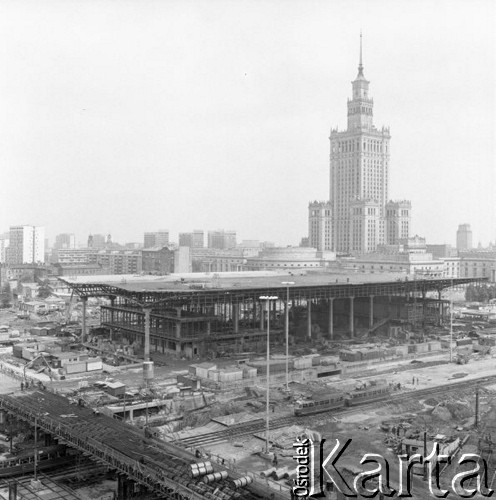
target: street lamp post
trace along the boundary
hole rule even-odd
[[[265,300],[267,305],[266,309],[267,311],[267,366],[266,370],[267,374],[267,384],[266,407],[266,455],[269,451],[269,429],[270,395],[270,305],[271,301],[277,300],[279,298],[276,296],[261,296],[259,300]]]
[[[451,297],[450,304],[450,364],[452,361],[452,351],[453,333],[453,301]]]
[[[285,326],[286,348],[286,391],[290,392],[289,391],[289,286],[295,284],[295,282],[282,282],[283,285],[286,285],[287,289],[286,301],[285,308]]]

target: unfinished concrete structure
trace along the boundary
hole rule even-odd
[[[348,277],[327,273],[299,275],[267,272],[263,273],[188,274],[156,278],[144,276],[60,278],[83,300],[83,312],[88,297],[103,296],[110,298],[110,304],[101,308],[101,325],[110,329],[111,335],[117,333],[144,346],[145,360],[154,351],[162,353],[174,353],[185,357],[203,356],[209,352],[261,350],[266,346],[265,328],[267,317],[262,296],[277,296],[270,309],[271,339],[275,344],[284,340],[286,296],[288,297],[290,335],[315,340],[322,337],[332,341],[338,338],[353,338],[359,330],[372,330],[387,321],[393,319],[416,325],[426,321],[440,323],[449,316],[449,303],[441,297],[442,290],[485,280],[472,278],[407,280],[385,275],[357,274]],[[289,296],[285,283],[290,275],[293,284],[289,288]],[[437,292],[437,298],[426,298],[427,292]],[[83,313],[83,338],[86,332],[85,314]]]

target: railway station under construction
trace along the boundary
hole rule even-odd
[[[109,329],[111,338],[119,336],[143,345],[145,361],[152,352],[171,354],[190,359],[204,357],[212,353],[253,352],[262,351],[266,345],[266,325],[269,320],[271,330],[270,341],[275,344],[283,342],[286,326],[291,340],[311,342],[319,340],[349,342],[390,323],[405,324],[413,328],[428,324],[441,324],[449,318],[450,302],[443,295],[443,291],[485,281],[485,278],[430,278],[414,279],[393,274],[357,274],[348,276],[325,273],[240,272],[242,273],[194,274],[160,276],[105,276],[60,278],[83,302],[82,338],[86,339],[87,329],[85,309],[88,297],[107,297],[109,304],[101,306],[101,326]]]

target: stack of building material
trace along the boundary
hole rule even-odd
[[[208,377],[209,379],[208,372],[212,370],[217,370],[217,364],[208,362],[202,362],[204,363],[194,364],[189,366],[188,370],[191,375],[195,375],[199,378],[207,379]]]
[[[284,372],[286,369],[286,359],[270,359],[270,373],[273,374],[280,372]],[[266,375],[267,369],[267,362],[264,358],[264,360],[259,360],[251,361],[247,363],[249,366],[257,368],[258,375],[262,376]],[[289,370],[293,369],[294,360],[290,359],[288,362]]]
[[[441,350],[441,342],[437,341],[429,341],[428,343],[429,347],[429,351],[434,352],[432,351],[437,351]]]
[[[303,357],[301,358],[296,358],[294,361],[294,368],[298,370],[310,368],[312,368],[312,358],[310,357]]]
[[[243,378],[243,370],[235,368],[225,368],[227,369],[223,369],[219,370],[219,382],[233,382],[244,379]]]
[[[415,344],[416,348],[416,353],[424,353],[429,351],[429,344],[427,343],[417,343],[419,344]]]
[[[248,366],[245,366],[243,369],[243,378],[255,378],[257,375],[257,368]]]

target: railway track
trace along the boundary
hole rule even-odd
[[[356,407],[336,409],[332,411],[332,415],[337,417],[346,414],[362,412],[367,408],[373,407],[379,402],[386,401],[391,404],[397,404],[414,399],[422,399],[428,396],[436,394],[440,392],[447,393],[464,390],[475,386],[484,382],[484,384],[496,383],[496,375],[495,375],[448,384],[399,394],[394,394],[388,397],[376,399],[373,401],[363,403]],[[188,447],[202,447],[209,444],[216,444],[231,440],[232,438],[244,436],[264,431],[266,423],[263,416],[255,421],[245,424],[227,428],[196,436],[190,436],[172,441],[176,444]],[[292,415],[276,419],[270,421],[270,429],[278,429],[290,425],[301,423],[307,423],[311,418],[320,415],[315,413],[314,415],[302,416],[297,417]]]
[[[45,391],[34,390],[10,395],[0,395],[0,408],[15,414],[19,418],[31,424],[37,422],[38,427],[56,437],[60,442],[78,450],[103,466],[112,468],[143,485],[163,498],[174,498],[178,500],[209,499],[217,498],[230,499],[234,497],[245,500],[259,500],[265,497],[255,490],[256,485],[235,491],[230,481],[207,484],[200,478],[192,478],[190,465],[194,460],[194,456],[184,450],[169,443],[160,443],[153,439],[145,437],[142,432],[119,421],[85,408],[70,404],[65,398]],[[229,478],[237,477],[234,471],[229,471]]]

